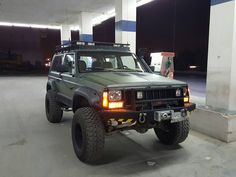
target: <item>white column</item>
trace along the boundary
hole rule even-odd
[[[209,47],[208,62],[207,85],[207,105],[216,108],[224,109],[228,111],[236,111],[236,4],[234,0],[212,0],[211,5],[210,31],[209,36]]]
[[[80,41],[92,42],[93,40],[93,26],[92,24],[93,14],[88,12],[81,12],[79,18],[80,34]]]
[[[136,51],[136,0],[116,0],[115,3],[116,15],[115,20],[116,24],[115,31],[115,39],[116,43],[119,43],[130,44],[131,50],[131,51],[135,53]]]
[[[62,25],[61,32],[61,42],[62,44],[66,44],[70,42],[71,38],[71,33],[70,26],[68,25]]]

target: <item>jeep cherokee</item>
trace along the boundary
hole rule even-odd
[[[47,85],[47,90],[45,102],[46,114],[48,121],[52,123],[59,123],[63,115],[63,111],[73,111],[74,113],[72,124],[72,140],[75,153],[80,160],[87,163],[91,163],[101,158],[104,145],[105,136],[114,132],[133,129],[140,133],[144,133],[153,128],[156,135],[161,142],[168,145],[178,144],[182,142],[187,138],[189,131],[189,113],[195,109],[195,104],[190,103],[188,85],[182,82],[169,79],[153,73],[144,60],[139,58],[131,52],[128,45],[124,44],[117,44],[74,41],[69,44],[59,46],[53,58],[49,73]]]

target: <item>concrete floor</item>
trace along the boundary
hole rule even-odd
[[[193,131],[190,134],[188,139],[179,146],[164,146],[159,143],[152,130],[142,136],[134,131],[129,131],[111,136],[106,138],[106,145],[103,159],[96,165],[87,165],[80,162],[76,157],[72,148],[70,128],[72,114],[68,113],[64,115],[64,119],[62,123],[56,125],[48,123],[45,117],[44,108],[44,102],[46,77],[0,77],[0,173],[0,177],[87,177],[106,177],[111,176],[116,177],[120,176],[159,177],[235,177],[236,173],[236,143],[226,144]]]

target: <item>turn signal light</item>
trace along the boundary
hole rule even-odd
[[[102,104],[104,108],[114,109],[118,109],[123,108],[124,103],[122,102],[109,102],[108,97],[108,92],[103,92],[103,95]]]
[[[110,102],[108,107],[110,108],[108,109],[118,109],[123,108],[123,102]]]
[[[107,108],[109,104],[108,103],[108,92],[103,92],[103,101],[102,99],[103,103],[103,107],[106,108]]]
[[[184,103],[189,103],[189,97],[187,96],[188,97],[184,97]]]

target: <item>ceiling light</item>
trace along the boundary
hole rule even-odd
[[[151,2],[155,0],[141,0],[137,2],[136,6],[139,7],[143,5]]]
[[[94,26],[98,25],[107,20],[113,17],[115,17],[116,14],[115,9],[113,9],[109,11],[108,12],[103,14],[99,16],[94,18],[92,23]],[[136,7],[139,7],[143,5],[151,2],[155,0],[140,0],[136,3]]]
[[[59,26],[46,25],[36,24],[30,24],[18,23],[4,22],[0,22],[0,26],[6,26],[21,27],[35,28],[46,29],[61,29],[61,27]]]

